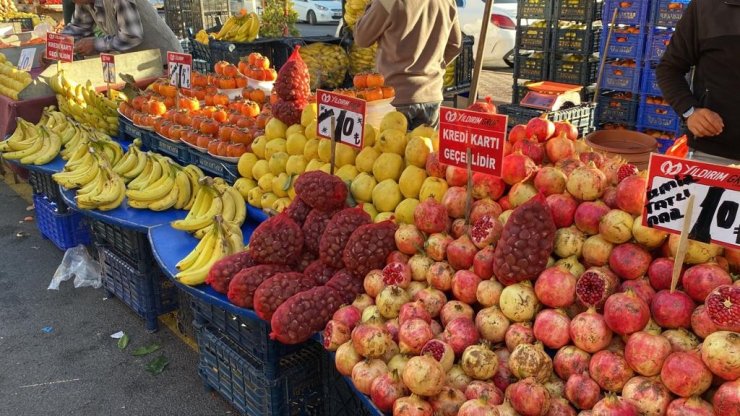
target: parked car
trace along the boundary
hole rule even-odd
[[[492,6],[490,20],[486,37],[486,43],[482,58],[484,67],[500,67],[506,65],[513,67],[513,57],[516,35],[517,0],[496,0]],[[485,0],[457,0],[459,21],[462,33],[475,37],[474,53],[477,54],[477,42],[479,38],[485,4]]]
[[[333,0],[292,0],[293,8],[298,15],[299,20],[307,22],[312,25],[319,23],[338,23],[342,18],[342,8],[341,1]]]

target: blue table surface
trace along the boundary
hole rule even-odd
[[[18,165],[22,166],[27,169],[31,171],[47,174],[51,174],[56,173],[61,171],[67,162],[58,155],[54,160],[44,165],[34,165],[22,164],[17,160],[13,160],[5,159],[9,162]],[[122,147],[124,152],[126,151],[131,143],[131,141],[123,140],[117,139],[119,138],[114,138],[115,141],[119,143]]]
[[[181,284],[173,277],[177,273],[176,264],[196,247],[199,240],[184,231],[177,230],[167,225],[157,226],[148,230],[148,236],[155,259],[164,273],[175,282],[178,287],[195,297],[234,314],[252,320],[261,320],[253,310],[239,307],[229,302],[227,296],[213,290],[210,286],[205,284],[194,287]],[[248,241],[256,225],[246,221],[242,227],[245,241]]]
[[[247,203],[247,210],[248,216],[252,222],[260,223],[268,219],[270,217],[261,209],[256,207],[251,205],[252,204]]]

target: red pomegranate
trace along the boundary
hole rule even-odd
[[[697,336],[703,339],[710,335],[710,334],[719,330],[719,327],[713,322],[709,316],[705,305],[700,305],[693,311],[691,318],[691,329]]]
[[[624,352],[625,358],[630,367],[638,373],[644,376],[655,376],[659,374],[665,360],[672,353],[672,348],[670,342],[663,336],[641,331],[631,335],[627,340]]]
[[[479,249],[482,249],[496,243],[500,239],[503,229],[503,224],[497,219],[489,215],[484,215],[474,223],[470,230],[470,237],[475,246]]]
[[[533,118],[529,120],[526,126],[526,137],[536,139],[540,142],[545,142],[549,138],[553,136],[555,132],[555,125],[547,119],[547,115],[545,112],[542,116]]]
[[[416,227],[421,231],[428,234],[439,233],[446,231],[449,226],[449,219],[446,208],[444,205],[438,202],[433,198],[428,198],[417,205],[414,211],[414,219]]]
[[[705,304],[709,317],[720,329],[732,331],[736,332],[740,332],[740,285],[736,283],[732,285],[724,285],[717,287],[706,297]]]
[[[420,301],[431,317],[436,318],[447,301],[446,295],[443,292],[432,287],[429,287],[418,292],[414,295],[413,299]]]
[[[660,290],[655,296],[652,301],[650,306],[652,317],[661,327],[668,328],[689,328],[691,323],[691,315],[695,307],[693,300],[685,293],[681,291]]]
[[[547,348],[558,349],[570,343],[570,339],[569,331],[570,319],[562,310],[550,309],[545,309],[537,314],[533,327],[533,331],[536,339],[541,341]]]
[[[506,184],[511,185],[522,181],[531,175],[536,169],[536,165],[533,160],[519,151],[515,151],[504,157],[502,168],[502,178]]]
[[[596,235],[599,231],[599,224],[603,216],[611,210],[607,205],[600,201],[587,201],[580,203],[574,215],[574,221],[577,227],[583,232],[589,235]]]
[[[370,389],[370,396],[372,401],[381,411],[386,412],[391,411],[396,400],[409,394],[409,390],[405,386],[396,372],[386,372],[372,381]]]
[[[623,356],[614,352],[607,350],[597,352],[593,355],[589,364],[589,374],[603,389],[612,392],[620,392],[628,380],[633,377],[634,373]]]
[[[563,228],[568,227],[573,224],[576,210],[578,206],[578,202],[573,197],[568,194],[555,194],[547,196],[546,201],[553,217],[553,220],[558,228]]]
[[[445,326],[445,329],[441,336],[442,340],[450,345],[457,356],[460,356],[467,347],[476,343],[479,341],[479,334],[474,322],[471,319],[462,317],[454,319]]]
[[[426,171],[429,176],[441,178],[445,178],[446,172],[448,165],[444,164],[440,162],[438,152],[431,152],[427,157],[425,168]]]
[[[652,301],[653,297],[655,296],[656,292],[652,287],[646,277],[637,279],[633,280],[626,280],[622,282],[619,290],[622,292],[626,292],[628,290],[632,291],[649,306]]]
[[[588,366],[590,361],[591,355],[575,346],[571,345],[560,348],[553,359],[553,366],[556,373],[562,380],[568,380],[573,374],[581,374],[584,372],[588,371]]]
[[[437,395],[429,398],[429,402],[434,410],[436,416],[457,416],[460,408],[467,400],[465,395],[462,391],[446,386],[437,394]]]
[[[473,185],[472,194],[474,198],[479,199],[488,198],[495,200],[499,198],[503,195],[506,185],[500,177],[477,172],[473,174]]]
[[[710,387],[712,380],[712,374],[702,361],[698,353],[694,352],[674,352],[667,357],[660,372],[661,379],[668,389],[673,393],[681,397],[688,397],[702,394],[705,391]]]
[[[612,331],[620,335],[629,335],[644,329],[650,318],[650,313],[649,306],[631,290],[624,293],[616,293],[610,296],[607,300],[604,307],[604,318],[607,324]]]
[[[624,279],[633,280],[638,278],[644,276],[647,272],[652,260],[650,253],[637,244],[625,243],[616,246],[612,251],[609,258],[609,266],[618,276]]]
[[[701,358],[705,365],[716,375],[724,380],[733,381],[740,378],[740,333],[728,331],[718,331],[706,337],[701,347]]]
[[[393,416],[433,416],[433,409],[431,405],[420,397],[414,394],[410,395],[412,396],[403,397],[396,400],[393,407]]]
[[[452,367],[454,363],[455,355],[450,345],[438,339],[431,339],[425,344],[421,351],[421,355],[429,355],[441,364],[445,372],[449,371]]]
[[[452,291],[453,295],[456,299],[469,304],[474,304],[477,300],[477,286],[481,283],[481,279],[473,272],[466,270],[458,270],[454,275],[452,279]]]
[[[508,142],[512,145],[521,140],[528,137],[526,133],[526,125],[520,125],[516,125],[509,130],[508,137]]]
[[[729,415],[732,413],[716,413],[713,410],[712,405],[698,397],[691,397],[689,398],[679,398],[671,402],[668,407],[665,414],[667,416],[704,416]]]
[[[535,339],[532,327],[530,323],[514,323],[507,329],[505,336],[505,343],[509,351],[513,351],[519,344],[530,344],[535,342]]]
[[[594,353],[604,349],[610,344],[612,337],[612,333],[605,321],[602,315],[598,314],[592,307],[589,310],[578,315],[573,318],[570,324],[570,336],[576,346],[581,349],[587,352]]]
[[[477,380],[473,380],[468,386],[465,391],[465,395],[468,400],[476,399],[485,396],[490,404],[497,405],[503,403],[504,399],[503,393],[494,383]]]
[[[572,124],[568,120],[564,121],[558,121],[554,122],[555,128],[554,136],[558,137],[564,134],[566,138],[567,138],[573,141],[577,140],[579,135],[578,129]]]
[[[639,414],[638,410],[632,402],[619,396],[607,395],[607,396],[595,404],[592,409],[591,416],[638,416]]]
[[[732,279],[729,274],[722,268],[715,264],[699,264],[686,269],[682,277],[682,284],[685,292],[696,302],[703,302],[712,290],[719,286],[732,284]]]
[[[716,392],[713,398],[713,404],[715,415],[740,416],[740,380],[734,380],[736,381],[726,382],[721,385]]]
[[[658,380],[645,377],[638,376],[630,379],[624,386],[622,392],[622,397],[632,402],[641,414],[646,415],[664,415],[672,399],[671,395],[667,388]]]
[[[534,184],[537,190],[547,196],[555,194],[561,194],[565,191],[567,178],[562,171],[553,166],[545,166],[539,169],[534,179]]]
[[[640,215],[645,205],[647,179],[639,175],[633,175],[623,179],[617,186],[616,201],[618,208],[633,215]]]
[[[568,138],[566,134],[561,134],[549,139],[545,144],[545,148],[546,154],[549,160],[554,163],[561,160],[573,157],[575,153],[575,147],[572,140]]]
[[[482,280],[487,281],[493,276],[493,266],[495,247],[491,246],[488,246],[477,252],[473,261],[473,272],[479,276]]]
[[[491,97],[487,96],[483,101],[477,101],[467,107],[467,110],[484,113],[491,114],[496,114],[496,107]]]
[[[499,203],[488,198],[484,198],[473,202],[472,208],[470,214],[470,223],[474,224],[478,221],[484,216],[488,215],[494,218],[498,218],[503,211],[502,207]]]
[[[470,305],[456,300],[452,300],[444,304],[440,312],[440,317],[442,325],[446,327],[450,322],[458,318],[465,318],[472,320],[474,316],[474,310]]]
[[[662,257],[653,260],[648,269],[648,275],[651,286],[657,291],[666,289],[670,289],[673,269],[674,265],[674,260],[666,257]]]
[[[593,379],[589,377],[588,373],[582,373],[578,374],[572,374],[566,383],[565,390],[565,397],[579,409],[582,410],[587,410],[592,408],[601,398],[600,392],[601,390],[599,386]]]
[[[545,416],[549,410],[551,398],[549,393],[545,387],[539,384],[534,378],[530,377],[522,380],[509,386],[506,391],[506,397],[516,412],[524,416]]]
[[[541,303],[549,307],[556,308],[566,307],[574,303],[575,297],[576,277],[572,274],[557,267],[550,267],[541,272],[534,285],[535,294]]]

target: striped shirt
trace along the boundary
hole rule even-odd
[[[94,45],[97,52],[105,52],[116,51],[123,52],[136,47],[143,42],[143,26],[134,0],[112,0],[115,9],[113,15],[117,23],[115,34],[105,34],[104,36],[95,38]],[[104,0],[95,0],[93,5],[85,5],[76,7],[70,24],[65,27],[62,33],[73,36],[77,40],[87,37],[94,36],[94,27],[106,28],[108,21],[104,4]],[[114,31],[109,29],[108,33]]]

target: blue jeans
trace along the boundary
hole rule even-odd
[[[408,121],[408,131],[425,124],[436,129],[439,124],[439,114],[440,102],[430,102],[428,103],[421,103],[408,105],[396,106],[396,110],[404,114]]]

